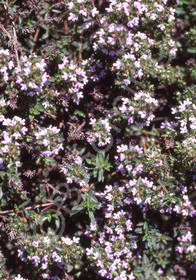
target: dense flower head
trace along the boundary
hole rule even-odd
[[[10,118],[6,118],[2,115],[1,114],[0,120],[4,129],[1,133],[1,141],[0,150],[2,155],[3,153],[4,157],[4,158],[7,162],[7,167],[10,168],[10,167],[15,165],[17,167],[21,166],[20,158],[19,156],[20,146],[21,140],[23,140],[25,136],[28,129],[26,128],[25,123],[25,119],[23,119],[17,116],[14,116],[11,120]],[[18,154],[15,152],[18,151]]]
[[[109,56],[115,57],[111,70],[118,74],[118,86],[127,86],[131,84],[131,77],[140,79],[145,77],[149,74],[153,72],[153,75],[159,77],[160,72],[163,74],[165,70],[163,65],[159,65],[159,61],[161,61],[163,57],[168,57],[169,62],[176,54],[177,48],[175,47],[175,43],[172,39],[170,32],[174,22],[174,10],[167,7],[161,0],[159,5],[156,1],[153,5],[148,5],[139,1],[128,2],[116,1],[110,1],[109,7],[105,10],[110,16],[110,21],[105,20],[101,28],[93,35],[94,41],[94,50],[97,51],[101,50],[105,54]],[[167,42],[164,45],[164,49],[160,49],[159,44],[159,37],[162,34],[167,34],[166,39]],[[157,31],[156,33],[150,33],[144,29],[148,24],[152,24]],[[159,57],[154,59],[154,51],[155,49],[159,50]],[[139,31],[141,25],[143,26],[144,32]],[[125,24],[121,25],[121,20],[122,18]]]
[[[1,56],[0,63],[0,81],[4,84],[8,83],[9,77],[10,77],[12,72],[14,68],[14,64],[13,60],[10,59],[10,51],[7,49],[1,49],[0,52],[0,58]]]
[[[46,64],[43,58],[41,61],[37,62],[39,58],[38,59],[36,55],[33,55],[28,57],[27,56],[21,57],[21,61],[20,65],[21,66],[16,68],[14,73],[16,86],[17,84],[18,86],[18,90],[22,92],[26,95],[31,97],[35,95],[40,94],[49,83],[49,76],[46,70]]]
[[[60,129],[54,126],[54,127],[50,125],[49,127],[41,129],[41,127],[39,127],[39,130],[34,133],[35,138],[40,150],[41,155],[44,156],[49,157],[53,155],[57,155],[61,149],[62,150],[63,150],[62,139],[60,136]]]
[[[119,107],[115,109],[113,116],[113,118],[118,117],[120,112],[121,117],[122,115],[124,120],[125,119],[126,119],[128,123],[128,125],[132,126],[140,126],[142,127],[149,126],[153,120],[155,116],[153,112],[158,106],[158,101],[154,98],[152,97],[150,93],[146,93],[142,91],[138,91],[140,92],[134,94],[133,98],[126,98],[122,97],[121,99],[121,103]]]
[[[89,79],[86,73],[85,65],[85,61],[84,60],[82,64],[76,64],[67,57],[63,56],[62,63],[58,65],[59,71],[59,76],[64,83],[67,90],[66,94],[71,97],[76,104],[79,104],[81,99],[84,97],[83,92],[85,86],[88,82]]]
[[[87,132],[88,138],[87,136],[87,140],[90,144],[95,143],[100,147],[105,146],[111,142],[111,127],[108,119],[98,119],[98,120],[91,118],[90,123],[91,127],[92,125],[92,130],[89,132]]]
[[[71,254],[70,256],[71,251],[78,252],[77,258],[81,256],[79,245],[78,246],[79,241],[79,237],[73,237],[72,239],[68,237],[63,237],[59,238],[58,243],[58,249],[55,249],[56,240],[53,238],[43,237],[43,236],[32,242],[29,241],[26,243],[25,250],[18,250],[18,255],[21,260],[25,262],[32,263],[34,268],[42,272],[42,276],[47,279],[54,279],[54,277],[57,277],[56,279],[59,279],[56,274],[56,276],[51,275],[49,271],[49,267],[52,263],[56,263],[57,267],[60,269],[67,266],[71,265]],[[31,251],[31,255],[27,255],[29,248]],[[43,255],[43,248],[45,253],[48,250],[47,254]],[[47,249],[50,243],[50,250]]]

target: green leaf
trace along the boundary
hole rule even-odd
[[[96,223],[95,222],[94,213],[91,211],[89,211],[89,217],[91,221],[92,224]]]
[[[0,172],[0,176],[2,180],[3,180],[6,173],[7,172],[1,171]]]
[[[61,12],[61,11],[56,9],[52,9],[52,12],[60,14]]]
[[[185,10],[183,8],[179,7],[177,8],[176,9],[176,14],[179,15],[184,15],[185,14]]]
[[[98,174],[98,180],[99,182],[103,182],[104,180],[103,173],[104,173],[103,169],[101,169]]]
[[[33,114],[35,115],[39,115],[41,113],[39,111],[35,109],[34,111],[33,109]]]
[[[84,205],[80,204],[75,206],[71,209],[70,214],[70,216],[74,215],[83,210],[83,206]]]
[[[57,228],[61,227],[60,226],[60,220],[58,219],[56,219],[55,222]]]
[[[28,205],[30,200],[23,202],[19,207],[19,208],[23,208],[27,205]]]
[[[97,177],[97,173],[98,173],[96,169],[94,169],[93,172],[94,177]]]
[[[87,158],[85,159],[88,164],[96,166],[94,165],[96,165],[94,159],[91,159]]]
[[[43,40],[47,39],[49,37],[49,33],[47,32],[43,34],[42,37]],[[42,25],[42,27],[43,27],[43,26]]]
[[[0,187],[0,200],[3,196],[2,187]]]
[[[74,267],[72,265],[68,265],[67,268],[67,272],[70,273],[73,269]]]
[[[32,121],[34,119],[34,115],[29,115],[29,119]]]
[[[52,215],[48,215],[46,216],[42,216],[41,218],[41,222],[42,222],[46,221],[51,222],[52,217],[50,216]]]
[[[50,165],[56,164],[56,160],[50,157],[45,157],[44,160],[45,164]]]
[[[74,115],[78,115],[77,116],[85,118],[86,117],[84,112],[80,110],[75,110],[74,113]]]
[[[196,53],[196,48],[189,48],[188,47],[187,52],[192,53]]]

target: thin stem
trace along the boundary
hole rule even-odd
[[[169,193],[165,186],[159,181],[157,181],[159,185],[163,188],[166,193],[169,194]]]
[[[18,43],[16,33],[14,25],[13,27],[14,41],[13,46],[14,44],[14,49],[17,65],[18,69],[20,66],[19,58],[18,53],[18,48],[17,50],[18,46]]]
[[[12,39],[11,35],[10,35],[2,24],[0,24],[0,27],[2,30],[7,36],[10,40]]]
[[[0,24],[0,28],[3,32],[9,39],[10,45],[11,43],[14,50],[15,56],[15,58],[17,63],[17,67],[20,67],[20,65],[18,53],[18,44],[15,28],[13,25],[13,35],[10,34],[5,28],[2,24]],[[14,23],[13,24],[14,26]]]
[[[6,215],[4,214],[15,213],[13,212],[17,213],[22,212],[28,210],[35,209],[41,207],[51,206],[54,205],[54,202],[50,202],[48,203],[41,204],[34,206],[30,206],[23,209],[17,210],[10,210],[0,211],[0,215]]]

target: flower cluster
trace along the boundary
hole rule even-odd
[[[8,83],[9,78],[11,75],[12,71],[10,71],[14,69],[14,64],[13,60],[10,59],[10,52],[7,48],[6,50],[1,49],[0,52],[1,59],[0,60],[0,81],[4,84]]]
[[[158,268],[153,271],[153,275],[159,276],[162,270],[161,267],[164,263],[165,255],[168,251],[167,247],[171,241],[171,238],[166,235],[160,233],[155,226],[149,227],[148,231],[151,232],[152,236],[148,235],[145,223],[139,222],[140,218],[135,219],[135,205],[138,205],[137,200],[134,200],[134,195],[131,198],[129,194],[132,188],[130,180],[129,186],[109,185],[105,185],[105,191],[101,193],[97,192],[94,194],[103,201],[103,207],[104,223],[98,216],[94,224],[91,223],[85,233],[91,240],[91,247],[86,249],[86,254],[88,258],[96,268],[97,274],[107,279],[113,279],[118,280],[122,279],[126,280],[131,279],[137,279],[141,272],[144,273],[138,267],[143,257],[139,248],[139,245],[142,239],[145,244],[143,253],[146,254],[146,261],[148,258],[147,247],[151,250],[155,250],[159,248],[159,253],[162,259],[152,259]],[[145,217],[147,210],[140,204],[139,206],[142,210]],[[153,187],[151,182],[146,179],[146,185]]]
[[[81,19],[86,30],[92,24],[88,22],[88,17],[90,17],[95,18],[99,13],[98,9],[96,7],[92,7],[91,2],[90,0],[85,1],[83,0],[74,0],[71,2],[66,3],[66,8],[68,12],[68,18],[67,18],[71,23],[75,23],[81,21]]]
[[[4,160],[6,165],[8,169],[12,166],[19,167],[21,166],[20,155],[20,148],[21,142],[24,138],[28,129],[26,128],[25,123],[25,119],[23,119],[15,115],[12,119],[8,118],[7,118],[3,115],[1,115],[0,118],[1,123],[3,127],[3,129],[1,133],[1,140],[0,151],[3,156]],[[3,99],[2,101],[2,102],[4,103]]]
[[[119,119],[119,115],[122,119],[127,119],[128,124],[142,127],[149,126],[153,120],[155,116],[153,112],[158,106],[158,101],[154,98],[152,97],[150,93],[147,93],[143,91],[138,91],[140,92],[135,93],[132,99],[122,97],[122,100],[120,105],[117,109],[116,107],[113,115],[115,119],[117,116]]]
[[[45,157],[50,157],[53,155],[58,155],[60,150],[64,149],[63,148],[62,142],[62,138],[60,136],[60,129],[56,128],[58,127],[52,127],[50,124],[50,126],[46,128],[42,128],[38,127],[40,129],[34,133],[37,145],[39,146],[40,154]]]
[[[137,249],[137,243],[135,238],[129,237],[130,233],[132,230],[132,215],[130,211],[124,211],[121,205],[120,201],[124,201],[122,200],[125,199],[125,188],[123,187],[108,185],[110,186],[105,186],[105,190],[104,193],[97,193],[95,194],[105,200],[104,207],[104,211],[105,221],[104,225],[100,226],[101,227],[99,230],[99,220],[94,224],[90,224],[89,230],[86,230],[85,234],[93,239],[93,245],[89,248],[86,249],[86,253],[90,261],[96,264],[98,276],[99,275],[108,279],[113,279],[117,280],[122,279],[136,279],[132,272],[131,268],[135,253]],[[118,206],[116,208],[116,202]]]
[[[40,272],[43,279],[50,279],[52,280],[59,279],[60,272],[69,270],[74,267],[74,262],[75,256],[79,262],[82,256],[82,252],[79,245],[79,237],[73,237],[72,239],[68,237],[62,237],[57,240],[54,238],[46,236],[42,236],[42,237],[34,239],[36,240],[26,242],[26,246],[23,250],[19,249],[18,251],[18,255],[21,260],[26,263],[32,263],[35,269]],[[57,267],[58,269],[55,274],[51,274],[51,267]]]
[[[171,108],[171,113],[174,117],[175,121],[168,123],[162,123],[161,127],[165,129],[165,134],[167,137],[173,136],[176,140],[174,147],[174,149],[178,157],[178,158],[186,169],[194,171],[196,164],[195,156],[196,128],[196,115],[195,111],[196,105],[195,95],[194,97],[195,86],[186,89],[183,93],[177,92],[178,104],[177,106]]]
[[[28,56],[21,57],[21,61],[20,68],[16,68],[14,72],[16,87],[17,88],[19,92],[23,93],[25,95],[32,97],[32,96],[40,94],[49,83],[49,76],[47,72],[46,71],[46,64],[44,60],[39,61],[39,58],[34,55],[35,56],[31,56],[27,57]]]
[[[177,244],[175,248],[175,251],[179,254],[181,259],[186,256],[191,262],[194,258],[195,260],[196,252],[196,247],[194,244],[193,239],[193,235],[190,230],[187,230],[185,226],[185,229],[182,228],[182,231],[180,228],[176,230],[177,240]]]
[[[137,1],[110,1],[109,7],[105,9],[108,16],[101,19],[102,27],[93,36],[94,41],[93,48],[96,52],[100,51],[106,55],[112,57],[114,61],[110,70],[117,74],[116,84],[122,86],[127,86],[131,84],[130,78],[132,77],[141,79],[148,78],[148,76],[155,76],[159,79],[165,75],[166,71],[164,67],[164,63],[160,63],[164,59],[170,61],[176,54],[177,49],[173,39],[171,30],[173,30],[175,17],[174,18],[175,9],[167,7],[165,1],[152,2],[151,5]],[[151,32],[145,27],[151,25],[157,32]],[[164,44],[160,44],[160,39],[163,35],[166,38]],[[139,31],[142,26],[143,32]]]
[[[87,170],[82,164],[83,159],[78,155],[74,155],[71,160],[63,160],[63,163],[59,165],[60,172],[61,172],[65,175],[67,182],[68,183],[72,183],[74,182],[80,184],[78,185],[82,185],[84,182],[88,182],[90,177],[87,171]]]
[[[99,147],[103,147],[111,143],[111,127],[108,119],[100,119],[96,120],[95,118],[91,118],[90,123],[89,123],[92,127],[92,129],[88,132],[87,133],[87,141],[91,144],[95,144]]]
[[[88,62],[84,60],[81,64],[77,64],[72,61],[70,61],[68,57],[64,57],[61,64],[58,64],[59,71],[57,79],[59,79],[61,84],[63,82],[64,85],[66,90],[64,94],[68,99],[71,98],[77,105],[79,104],[81,99],[84,97],[83,93],[85,85],[88,83],[88,77],[86,73],[85,66]]]
[[[134,178],[137,174],[141,174],[143,170],[143,165],[141,164],[139,164],[135,166],[135,160],[137,157],[137,161],[138,163],[138,159],[143,155],[143,148],[138,146],[139,145],[132,146],[130,142],[130,144],[129,149],[127,145],[122,144],[118,146],[117,147],[117,151],[118,155],[114,157],[117,163],[117,170],[122,171],[122,173],[125,169],[125,172],[129,173],[133,173],[132,174]]]
[[[147,280],[158,279],[194,279],[196,249],[194,242],[195,230],[193,221],[196,215],[195,204],[196,178],[196,107],[195,45],[195,4],[186,1],[150,0],[116,0],[100,1],[88,0],[56,1],[50,0],[44,1],[33,0],[29,1],[6,1],[6,5],[0,5],[0,31],[1,42],[0,59],[0,227],[0,237],[6,244],[0,243],[0,277],[21,280],[28,278],[43,280],[82,279]],[[18,252],[13,263],[13,252]]]

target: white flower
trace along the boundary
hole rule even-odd
[[[92,17],[96,17],[94,16],[97,15],[99,13],[96,7],[91,10],[92,16]]]
[[[71,245],[73,242],[70,238],[66,237],[65,239],[65,237],[61,237],[61,241],[65,244],[67,245]]]
[[[74,7],[74,3],[73,2],[69,2],[71,3],[68,3],[68,9],[70,10]]]
[[[43,108],[46,108],[50,106],[50,103],[47,101],[46,101],[41,104],[45,107]]]
[[[43,242],[47,244],[51,243],[50,242],[50,239],[48,237],[44,237]]]
[[[116,61],[113,65],[113,67],[117,68],[115,69],[120,69],[121,65],[121,63],[119,59],[118,61]]]

